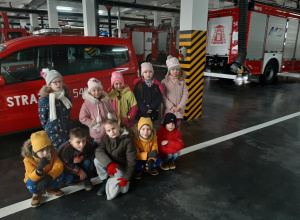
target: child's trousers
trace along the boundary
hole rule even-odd
[[[37,188],[38,181],[36,182],[33,181],[29,178],[26,183],[26,185],[29,191],[33,194],[39,194],[39,190]],[[60,176],[50,182],[46,185],[46,188],[57,188],[59,184],[62,180],[64,176],[64,174],[63,172]]]
[[[91,165],[91,161],[90,159],[86,159],[82,161],[79,165],[83,170],[86,174],[87,175],[87,179],[90,179]],[[71,184],[73,182],[76,175],[74,175],[70,173],[65,172],[65,175],[63,179],[63,182],[67,184]]]
[[[171,162],[169,161],[174,161],[178,158],[179,154],[180,153],[175,153],[171,154],[167,154],[163,160],[164,163]]]

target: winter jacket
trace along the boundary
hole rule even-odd
[[[64,172],[74,175],[78,175],[79,176],[81,171],[81,167],[76,163],[73,163],[75,157],[79,157],[81,161],[88,159],[92,161],[94,156],[95,147],[94,146],[91,142],[87,140],[84,148],[82,152],[79,151],[74,148],[68,141],[64,143],[59,147],[58,152],[59,157],[62,161],[64,165]]]
[[[136,149],[132,141],[132,139],[129,133],[125,128],[120,128],[120,136],[115,138],[111,138],[108,136],[103,136],[100,145],[96,150],[95,155],[96,159],[104,166],[107,167],[111,162],[115,163],[124,168],[123,174],[123,178],[128,181],[132,178],[135,169],[136,161]]]
[[[163,79],[161,83],[164,89],[163,98],[162,113],[162,117],[167,113],[174,113],[178,119],[182,119],[184,116],[185,106],[188,100],[188,92],[185,80],[185,74],[183,71],[182,74],[179,78],[175,83],[169,77],[169,72],[168,72],[165,78],[166,79]],[[181,112],[174,112],[171,110],[173,106],[177,106],[181,108]]]
[[[63,143],[69,139],[69,135],[71,123],[71,118],[70,114],[72,109],[67,109],[64,104],[60,100],[56,99],[55,101],[56,105],[56,109],[57,119],[50,122],[50,117],[49,94],[50,94],[47,90],[47,86],[43,86],[40,92],[41,98],[39,99],[38,106],[39,116],[43,129],[45,130],[53,145],[57,148]],[[71,103],[71,98],[69,90],[66,85],[63,85],[63,89],[65,90],[65,97],[69,99]]]
[[[133,135],[133,141],[137,151],[137,160],[149,160],[148,153],[156,151],[156,153],[158,153],[158,149],[156,132],[154,128],[153,129],[152,135],[150,139],[146,140],[141,139],[139,136],[138,128],[137,124],[133,127],[132,131]],[[158,158],[150,158],[153,159],[156,163],[156,159]]]
[[[92,138],[96,139],[97,142],[100,142],[101,137],[105,135],[105,131],[104,127],[105,121],[109,119],[109,114],[112,114],[114,118],[115,116],[115,112],[110,102],[109,103],[109,98],[107,94],[103,92],[101,93],[103,94],[100,100],[96,99],[91,95],[89,94],[87,89],[85,89],[83,93],[83,99],[85,100],[81,108],[79,116],[79,119],[81,123],[89,127],[90,135]],[[99,123],[95,122],[97,121],[98,112],[98,107],[99,108],[99,115],[98,119],[101,119]],[[95,129],[95,125],[99,125],[99,128]]]
[[[123,125],[127,127],[132,127],[134,124],[134,119],[137,113],[138,109],[137,103],[135,97],[133,93],[130,89],[129,87],[125,87],[119,93],[117,90],[113,89],[112,90],[109,94],[110,101],[116,113],[116,115],[118,119],[118,123],[119,125]],[[120,99],[117,97],[121,97]]]
[[[159,131],[158,129],[157,137],[159,153],[159,157],[163,158],[162,159],[168,154],[172,154],[177,152],[181,150],[184,146],[184,145],[180,131],[179,131],[176,129],[170,132],[163,126],[160,126]],[[162,147],[161,142],[164,140],[168,140],[168,144],[163,146]]]
[[[144,81],[144,79],[134,80],[135,89],[134,87],[134,94],[137,101],[138,107],[137,119],[138,121],[140,117],[150,117],[152,121],[154,121],[158,119],[158,109],[162,101],[162,94],[163,90],[161,84],[155,79],[153,84],[149,87]],[[151,114],[147,114],[148,109],[149,109],[153,110]],[[142,87],[141,91],[140,89],[140,82],[142,86]],[[149,108],[146,106],[149,105]]]
[[[49,164],[44,167],[42,176],[37,175],[36,170],[39,163],[33,158],[31,149],[31,145],[22,148],[22,155],[25,157],[23,161],[25,166],[25,175],[24,182],[26,183],[29,178],[33,181],[37,182],[46,175],[50,175],[53,179],[55,179],[60,176],[63,172],[64,167],[62,162],[59,158],[56,150],[54,149],[51,150],[51,159]]]

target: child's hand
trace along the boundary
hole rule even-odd
[[[116,167],[120,166],[119,165],[115,163],[112,162],[108,165],[107,170],[109,175],[113,175],[117,172]]]
[[[43,171],[43,168],[50,163],[47,159],[48,158],[44,157],[39,161],[39,163],[37,167],[37,171],[40,173],[44,172]]]
[[[82,169],[79,176],[81,181],[85,179],[86,177],[87,179],[87,175],[86,174]]]
[[[163,140],[161,143],[162,146],[164,146],[168,144],[168,141],[167,140]]]
[[[152,110],[150,108],[147,112],[147,114],[151,114]]]
[[[179,107],[177,107],[176,110],[176,112],[180,112],[182,109]]]
[[[121,181],[120,183],[119,181],[119,185],[122,187],[125,187],[127,185],[127,181],[123,178],[120,178],[116,180]]]
[[[73,162],[73,163],[78,164],[76,163],[81,163],[82,160],[81,157],[78,156],[74,157]]]
[[[176,106],[175,106],[170,109],[174,112],[176,112],[177,108]]]

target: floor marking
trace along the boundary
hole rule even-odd
[[[271,121],[258,125],[245,129],[211,140],[195,145],[182,149],[180,155],[182,155],[213,145],[245,134],[254,131],[270,126],[275,124],[295,117],[300,116],[300,112],[296,112],[298,113],[291,114]],[[29,199],[21,202],[10,205],[0,209],[0,218],[7,216],[26,209],[31,207],[31,199]],[[64,196],[67,195],[71,194],[80,190],[84,189],[84,186],[82,182],[73,186],[69,186],[61,189],[64,191]],[[56,199],[61,197],[59,197],[51,196],[47,195],[43,195],[42,203],[43,201],[43,203]],[[101,182],[99,178],[95,177],[91,179],[93,185],[97,185]]]

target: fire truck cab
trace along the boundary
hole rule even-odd
[[[300,13],[292,9],[276,7],[261,3],[250,2],[248,6],[247,43],[247,51],[246,58],[243,64],[244,69],[244,73],[249,74],[250,81],[258,82],[262,82],[266,84],[272,84],[276,79],[277,73],[292,72],[300,71],[300,48],[299,31]],[[238,46],[239,8],[232,8],[228,9],[209,11],[207,42],[206,70],[205,75],[214,76],[222,78],[235,78],[237,75],[231,72],[229,66],[234,61],[238,54]]]
[[[64,82],[70,89],[73,104],[71,115],[74,120],[78,118],[80,109],[83,102],[82,97],[83,90],[87,85],[88,79],[94,77],[100,80],[105,90],[110,86],[110,74],[114,71],[120,71],[128,84],[137,78],[139,69],[137,61],[132,44],[129,40],[116,38],[111,38],[55,35],[35,35],[16,39],[0,44],[0,66],[1,70],[0,81],[0,95],[1,99],[0,110],[0,134],[8,133],[35,127],[41,126],[38,114],[39,91],[46,81],[41,77],[40,72],[43,68],[55,69],[62,74]]]

